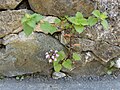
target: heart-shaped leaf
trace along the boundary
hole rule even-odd
[[[60,72],[61,68],[62,70],[62,65],[55,62],[54,63],[54,68],[55,72]]]
[[[84,26],[79,26],[75,25],[74,27],[75,29],[78,33],[82,33],[84,30]]]
[[[53,34],[55,31],[56,33],[57,28],[53,26],[48,22],[45,22],[41,24],[40,27],[43,31],[43,32]]]
[[[96,24],[98,20],[98,19],[91,16],[88,18],[88,22],[90,26],[92,26]]]
[[[79,19],[83,18],[83,17],[82,13],[78,12],[76,14],[76,18],[80,18]]]
[[[98,18],[99,18],[101,14],[99,10],[95,10],[91,13],[94,15]]]
[[[102,20],[104,21],[101,21],[101,23],[103,26],[105,30],[109,30],[108,29],[109,26],[107,21],[106,20]]]
[[[68,59],[62,63],[63,66],[68,69],[72,69],[72,61],[69,59]]]
[[[73,59],[76,60],[81,60],[80,55],[76,53],[73,53]]]

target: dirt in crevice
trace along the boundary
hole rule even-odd
[[[14,9],[17,10],[22,9],[26,9],[31,10],[28,0],[24,0]]]

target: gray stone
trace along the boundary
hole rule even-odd
[[[99,75],[105,74],[106,70],[105,72],[106,68],[106,67],[99,62],[100,61],[95,60],[95,57],[94,60],[90,61],[91,62],[86,62],[80,63],[80,60],[79,62],[75,62],[74,64],[74,68],[71,70],[63,69],[62,71],[67,73],[68,75],[75,76],[87,76],[96,75],[101,76]]]
[[[115,61],[115,65],[113,65],[117,68],[120,68],[120,58],[119,58]]]
[[[0,44],[2,44],[2,39],[0,39]]]
[[[25,36],[23,32],[22,32],[18,34],[20,35],[10,35],[10,37],[5,39],[4,40],[6,47],[5,52],[0,54],[0,73],[1,73],[6,76],[10,76],[9,77],[23,74],[39,72],[46,75],[50,75],[51,74],[52,66],[53,65],[49,64],[48,60],[45,59],[45,52],[49,51],[50,49],[61,50],[65,50],[65,49],[57,40],[52,37],[51,36],[40,33],[34,33],[32,34],[28,37]]]
[[[116,56],[117,58],[120,54],[120,47],[111,45],[105,42],[98,42],[100,43],[96,44],[95,50],[93,50],[94,54],[102,60],[102,61],[107,62],[115,58]]]
[[[23,0],[0,0],[0,9],[15,9],[22,1]]]
[[[94,5],[92,1],[88,0],[28,0],[31,7],[34,11],[39,13],[42,14],[47,15],[62,16],[69,15],[73,15],[77,12],[79,11],[83,13],[85,16],[89,16],[93,10],[94,9]]]
[[[54,72],[52,75],[53,80],[54,79],[58,79],[62,78],[66,76],[66,74],[61,72]]]
[[[14,30],[16,34],[17,33],[22,30],[21,20],[22,18],[25,14],[26,13],[30,13],[30,11],[28,10],[23,9],[21,10],[9,10],[0,12],[0,38],[5,36],[6,35],[7,35],[14,32]]]

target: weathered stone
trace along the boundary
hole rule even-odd
[[[22,9],[24,10],[9,10],[0,12],[0,38],[3,37],[8,34],[13,33],[13,31],[14,31],[18,32],[22,30],[21,20],[22,18],[25,14],[26,13],[30,13],[30,11],[28,10]]]
[[[91,61],[86,63],[86,62],[82,64],[81,65],[80,61],[79,61],[74,64],[75,68],[74,66],[73,70],[71,70],[63,69],[62,71],[67,73],[68,75],[75,76],[85,76],[98,75],[98,76],[104,74],[105,74],[106,70],[106,67],[99,62],[100,61],[93,60]]]
[[[22,9],[26,9],[31,10],[30,6],[29,5],[28,0],[23,0],[16,8],[17,10]]]
[[[48,15],[60,16],[69,15],[73,15],[77,12],[79,11],[83,13],[85,16],[89,16],[93,10],[94,8],[93,2],[89,0],[28,0],[31,7],[35,12],[37,12],[41,14]]]
[[[120,58],[117,58],[116,62],[115,60],[115,65],[113,65],[117,68],[120,68]]]
[[[2,39],[0,39],[0,44],[2,44]]]
[[[15,9],[17,6],[18,5],[23,1],[21,0],[0,0],[0,9]]]
[[[0,73],[1,73],[6,76],[12,76],[24,74],[30,73],[39,72],[46,75],[50,75],[51,74],[52,66],[53,65],[49,64],[48,60],[45,59],[45,52],[49,51],[50,49],[61,50],[65,50],[65,49],[57,40],[52,37],[51,36],[40,33],[34,33],[28,37],[25,36],[23,32],[18,35],[14,35],[13,36],[13,38],[11,34],[9,38],[3,39],[6,41],[4,41],[6,45],[6,49],[4,53],[1,52],[0,57]],[[15,36],[15,39],[14,37]]]
[[[93,50],[93,53],[102,60],[102,61],[107,62],[111,60],[120,55],[120,47],[111,45],[105,42],[100,42],[96,44],[95,50]]]
[[[54,79],[58,79],[62,78],[66,76],[66,74],[61,72],[54,72],[52,75],[53,80]]]

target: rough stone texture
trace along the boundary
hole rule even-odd
[[[120,14],[119,16],[120,7],[119,9],[120,0],[119,1],[117,0],[97,0],[98,2],[98,6],[97,6],[102,12],[106,11],[108,14],[109,18],[108,20],[109,24],[109,28],[108,30],[104,30],[101,24],[99,23],[92,27],[87,27],[83,33],[76,35],[77,38],[72,38],[72,45],[76,44],[80,44],[80,46],[79,46],[74,47],[73,45],[73,50],[80,52],[89,51],[90,51],[97,57],[100,62],[102,61],[102,63],[106,63],[110,61],[119,56],[120,56]],[[61,40],[64,41],[68,41],[67,43],[69,44],[70,43],[67,38],[66,40]],[[67,31],[66,31],[65,34],[69,32]],[[65,39],[64,37],[63,39]],[[64,42],[63,44],[65,44]]]
[[[106,70],[107,64],[105,65],[101,64],[100,59],[95,56],[91,51],[86,51],[82,53],[81,56],[81,60],[79,61],[75,61],[73,65],[73,69],[72,70],[68,70],[64,68],[63,67],[62,71],[67,73],[68,75],[75,76],[87,76],[96,75],[94,76],[98,75],[96,76],[102,75],[106,73]]]
[[[81,41],[81,38],[79,42],[81,46],[80,49],[82,51],[90,51],[94,53],[94,55],[102,61],[105,62],[107,62],[111,60],[120,55],[120,47],[115,45],[112,45],[104,41],[94,41],[86,39],[82,39]]]
[[[80,76],[78,75],[82,76],[87,75],[85,76],[97,75],[95,76],[99,75],[97,76],[104,74],[105,74],[106,70],[106,68],[98,61],[94,60],[90,62],[89,62],[82,66],[79,66],[79,62],[77,65],[79,67],[74,68],[73,70],[68,72],[68,70],[65,72],[67,72],[71,75],[76,76],[74,75],[78,76],[76,75]]]
[[[10,36],[11,37],[7,38],[8,36],[5,38],[4,39],[4,43],[6,44],[6,48],[5,50],[0,52],[0,73],[1,73],[6,76],[12,76],[24,74],[30,73],[39,72],[46,75],[50,75],[51,71],[52,65],[47,62],[49,61],[45,59],[45,52],[49,51],[50,49],[61,50],[65,50],[65,49],[57,40],[52,37],[51,36],[40,33],[34,33],[28,37],[25,37],[24,33],[23,32],[18,35],[15,34]]]
[[[0,12],[0,38],[3,37],[8,34],[13,33],[15,32],[13,31],[18,32],[22,30],[21,20],[22,18],[25,14],[26,13],[30,13],[30,11],[28,10],[22,9],[20,10],[9,10]]]
[[[87,27],[85,31],[79,35],[75,35],[77,36],[74,38],[72,38],[72,42],[71,42],[72,45],[76,44],[80,44],[80,46],[73,46],[73,50],[78,52],[80,53],[81,51],[83,55],[82,58],[83,61],[79,62],[76,62],[75,65],[74,69],[72,71],[64,70],[62,71],[69,73],[67,74],[76,75],[98,75],[102,74],[107,71],[106,70],[107,64],[113,60],[115,61],[117,56],[117,59],[120,55],[120,14],[119,16],[120,7],[119,9],[120,0],[97,0],[98,2],[98,6],[101,11],[107,11],[109,18],[108,20],[109,24],[109,30],[104,30],[102,26],[102,25],[98,24],[100,23],[96,24],[93,28]],[[71,43],[65,38],[62,35],[63,38],[62,42],[63,41],[68,41],[67,44]],[[67,43],[63,42],[62,43],[66,45],[66,44]],[[66,31],[65,34],[69,32],[67,31]],[[67,40],[64,40],[65,39]],[[103,64],[105,65],[102,65]]]
[[[49,15],[60,16],[69,15],[73,15],[78,11],[82,12],[85,16],[89,16],[93,10],[94,8],[93,2],[89,0],[28,0],[31,7],[34,11],[40,13],[40,14]]]
[[[66,74],[61,72],[54,72],[52,75],[53,80],[54,79],[58,79],[62,78],[66,76]]]
[[[15,9],[17,5],[21,3],[23,1],[21,0],[0,0],[0,9]]]
[[[61,16],[66,14],[71,15],[75,14],[76,11],[80,11],[87,16],[90,14],[93,9],[93,4],[89,4],[89,2],[93,1],[97,1],[97,7],[101,12],[105,11],[107,12],[109,17],[108,20],[110,27],[109,25],[109,30],[105,31],[102,26],[103,25],[97,24],[91,28],[90,27],[86,27],[85,31],[83,33],[79,34],[72,38],[72,47],[73,51],[76,51],[81,54],[81,61],[78,61],[74,62],[74,66],[73,71],[70,71],[63,68],[62,71],[67,73],[71,75],[99,75],[103,73],[104,73],[107,63],[108,65],[110,61],[117,60],[114,58],[116,58],[120,57],[120,14],[119,16],[120,7],[119,9],[120,0],[83,0],[33,0],[29,0],[32,9],[42,14],[49,15]],[[45,55],[44,54],[45,52],[50,50],[51,49],[56,49],[60,50],[65,48],[56,40],[56,39],[48,35],[47,35],[40,33],[34,33],[30,36],[28,38],[24,36],[23,32],[21,33],[19,33],[22,29],[21,20],[25,13],[30,11],[26,10],[10,10],[6,11],[1,11],[0,14],[0,68],[0,73],[1,73],[6,76],[12,76],[24,74],[29,73],[39,72],[46,75],[51,75],[52,67],[52,65],[48,64],[48,60],[45,59]],[[59,36],[65,40],[60,39],[61,43],[65,44],[67,47],[70,42],[70,38],[65,39],[63,35]],[[55,17],[49,16],[51,17],[47,17],[43,20],[53,23],[56,17]],[[35,31],[40,32],[42,31],[39,24],[35,27]],[[65,34],[69,34],[66,29],[64,33]],[[74,44],[79,44],[79,46],[74,46]],[[18,33],[20,34],[15,34],[13,33]],[[18,9],[22,7],[22,6],[18,8]],[[66,41],[66,43],[63,42]]]
[[[22,9],[26,9],[31,10],[30,6],[29,5],[28,0],[23,0],[16,8],[17,10]]]

